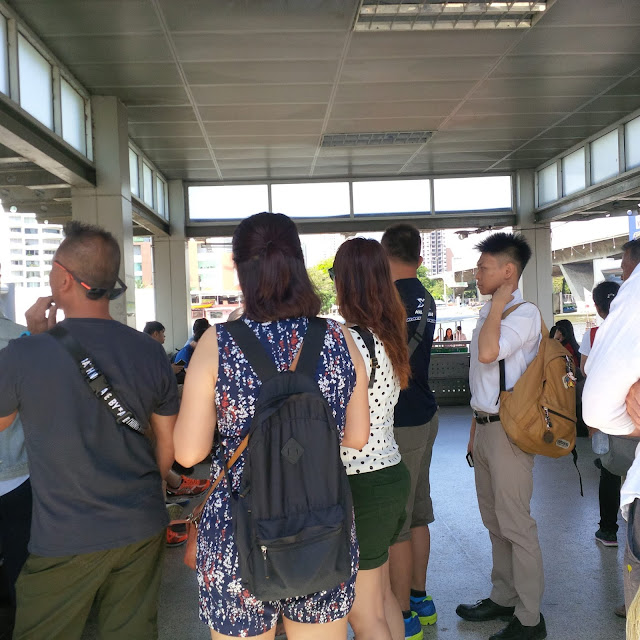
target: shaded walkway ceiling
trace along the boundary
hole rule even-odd
[[[633,0],[556,0],[531,29],[477,31],[353,32],[351,28],[360,3],[356,0],[179,0],[9,0],[15,10],[92,93],[119,96],[129,108],[129,134],[168,177],[196,181],[292,179],[494,172],[533,168],[640,107],[640,52],[637,35],[640,27],[640,2]],[[323,134],[413,131],[434,131],[427,143],[377,147],[319,147]]]

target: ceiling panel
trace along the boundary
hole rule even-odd
[[[406,59],[347,60],[342,71],[341,82],[405,82],[441,80],[470,80],[479,79],[491,70],[497,59],[496,57],[447,57],[435,59],[437,60]]]
[[[605,25],[591,26],[546,28],[542,23],[539,28],[528,31],[525,37],[515,47],[513,53],[519,55],[557,54],[564,55],[568,54],[637,53],[637,26],[609,26]]]
[[[85,64],[104,63],[158,62],[169,63],[173,60],[169,49],[165,40],[155,32],[151,34],[112,35],[107,36],[87,35],[73,37],[65,36],[54,36],[47,38],[47,44],[58,52],[61,57],[74,60],[81,61]]]
[[[297,84],[306,82],[315,83],[332,83],[338,66],[336,62],[319,60],[321,61],[273,61],[229,62],[223,65],[214,65],[204,62],[184,63],[183,66],[188,82],[194,84],[248,84],[292,83]]]
[[[221,121],[270,120],[322,120],[326,112],[326,104],[318,103],[316,104],[278,104],[211,106],[200,106],[199,111],[204,121]]]
[[[206,142],[210,143],[225,180],[341,176],[479,172],[534,167],[640,107],[640,49],[637,45],[640,0],[557,0],[531,30],[349,33],[359,0],[226,0],[222,2],[191,0],[8,0],[92,93],[118,96],[129,108],[130,135],[171,178],[220,180]],[[427,145],[406,145],[388,148],[318,148],[322,134],[419,130],[435,131]]]
[[[412,81],[400,82],[396,81],[392,82],[349,83],[341,82],[338,87],[335,100],[336,104],[344,102],[356,102],[371,101],[389,103],[397,100],[404,101],[415,100],[419,101],[438,100],[460,100],[474,87],[474,81],[469,80],[457,81],[444,81],[422,82]]]
[[[90,87],[97,86],[135,86],[140,85],[147,86],[170,85],[180,84],[180,77],[175,65],[159,63],[97,64],[80,64],[74,63],[69,66],[71,70],[81,82]]]
[[[176,32],[185,31],[203,31],[222,32],[226,31],[249,32],[315,30],[328,30],[347,31],[351,26],[359,0],[276,0],[256,2],[215,2],[215,10],[212,10],[212,3],[199,0],[160,0],[161,7],[171,30]]]
[[[131,33],[159,32],[158,23],[152,4],[146,0],[113,0],[107,1],[83,0],[11,0],[11,4],[43,38],[50,35],[67,35],[116,33],[124,31]]]
[[[297,33],[235,33],[231,34],[221,33],[204,33],[174,34],[174,40],[179,59],[184,62],[217,61],[262,61],[299,60],[303,59],[314,60],[327,60],[334,61],[339,59],[346,36],[345,32],[324,32],[309,31]],[[304,56],[299,55],[304,50]]]
[[[174,86],[160,86],[156,87],[146,86],[127,86],[123,87],[103,86],[96,86],[93,92],[99,95],[113,95],[117,97],[130,107],[135,106],[189,106],[189,101],[184,87],[180,85]]]
[[[368,101],[336,104],[331,111],[332,118],[339,119],[382,118],[388,117],[405,118],[437,117],[442,118],[447,116],[459,102],[455,100],[440,101],[435,99],[429,101],[416,101],[404,102],[398,101],[382,103]]]
[[[491,77],[530,77],[553,76],[609,76],[613,78],[625,76],[640,66],[640,54],[630,55],[612,54],[572,55],[557,54],[553,55],[521,56],[508,56],[501,62],[493,73]]]
[[[437,59],[452,54],[458,56],[501,56],[522,36],[521,32],[504,30],[491,32],[491,37],[487,37],[486,31],[459,31],[407,32],[355,32],[348,53],[348,59],[380,59],[392,57],[403,58],[436,57],[430,64],[437,64]]]
[[[205,128],[208,134],[213,137],[221,137],[247,135],[277,135],[284,137],[303,135],[314,135],[319,136],[322,128],[322,121],[318,120],[282,120],[280,121],[238,121],[216,122],[205,122]]]
[[[299,84],[223,85],[192,85],[191,89],[195,100],[199,105],[237,105],[250,104],[254,105],[275,104],[284,104],[327,103],[331,94],[332,84],[328,83],[322,84],[303,83]]]

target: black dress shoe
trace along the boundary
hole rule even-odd
[[[525,626],[519,621],[517,617],[513,617],[510,623],[503,629],[497,633],[491,636],[489,640],[544,640],[547,636],[546,626],[542,614],[540,614],[540,620],[538,624],[534,626]]]
[[[487,598],[472,605],[468,604],[460,604],[456,609],[457,615],[466,620],[471,621],[487,621],[496,619],[509,620],[513,617],[515,607],[507,607],[501,606],[492,601],[491,599]]]

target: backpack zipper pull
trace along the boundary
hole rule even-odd
[[[267,559],[267,547],[263,544],[260,548],[262,553],[264,569],[264,571],[266,579],[270,579],[269,578]]]

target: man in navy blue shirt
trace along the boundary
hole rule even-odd
[[[402,390],[395,411],[394,435],[403,460],[411,474],[411,490],[407,506],[407,519],[396,543],[390,548],[390,574],[392,589],[401,606],[405,623],[405,639],[410,640],[422,640],[423,636],[421,625],[434,624],[437,618],[434,602],[426,593],[426,577],[430,548],[429,524],[434,520],[429,481],[429,471],[434,441],[438,430],[437,403],[428,383],[428,372],[436,319],[436,305],[431,295],[417,278],[417,269],[422,263],[420,234],[416,228],[407,224],[399,224],[386,229],[381,242],[387,253],[393,278],[406,309],[408,337],[410,349],[415,345],[414,335],[420,326],[422,317],[427,314],[422,336],[410,358],[412,374],[408,388]]]

